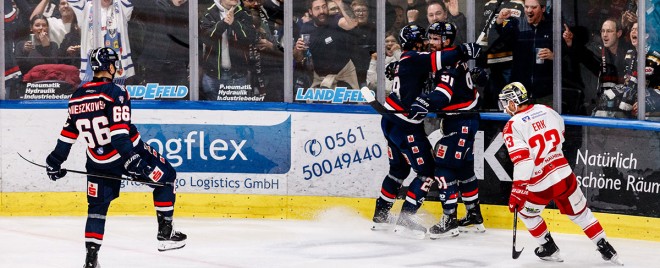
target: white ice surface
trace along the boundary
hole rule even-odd
[[[156,268],[179,267],[306,267],[501,267],[617,267],[601,259],[594,244],[583,235],[552,234],[560,249],[565,263],[550,263],[539,260],[533,253],[536,244],[524,227],[519,224],[517,249],[525,248],[519,259],[511,259],[512,237],[511,230],[490,229],[484,234],[463,233],[455,238],[439,240],[419,240],[398,236],[389,232],[376,232],[369,230],[370,221],[342,210],[330,210],[312,221],[238,219],[175,218],[175,227],[188,235],[188,243],[183,249],[164,252],[156,251],[156,217],[131,217],[109,216],[99,259],[102,268],[125,267]],[[85,253],[83,238],[85,217],[0,217],[0,267],[82,267]],[[617,250],[626,267],[660,267],[660,243],[634,240],[611,238],[610,242]]]

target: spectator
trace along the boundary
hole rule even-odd
[[[256,41],[257,33],[252,22],[252,17],[239,5],[239,0],[216,0],[200,21],[200,40],[203,44],[202,64],[204,69],[200,99],[209,100],[242,100],[252,93],[253,87],[250,83],[248,75],[250,68],[249,52],[250,46]]]
[[[20,30],[23,25],[28,25],[28,23],[22,23],[28,19],[20,10],[29,10],[29,6],[25,0],[16,0],[16,5],[15,7],[11,0],[4,0],[4,35],[3,37],[5,42],[4,49],[4,55],[5,71],[4,81],[6,96],[0,96],[0,98],[16,98],[18,94],[18,85],[20,81],[19,78],[22,74],[14,55],[13,49],[19,37]]]
[[[502,9],[497,17],[495,29],[499,35],[499,38],[505,40],[512,38],[515,42],[513,49],[512,81],[520,81],[525,87],[530,89],[530,98],[541,104],[552,105],[553,77],[552,61],[554,60],[555,56],[552,50],[553,45],[552,38],[552,22],[545,16],[546,4],[546,0],[525,0],[525,12],[526,18],[532,30],[520,32],[518,26],[519,22],[518,19],[512,17],[512,10],[508,9]],[[508,23],[503,23],[508,20]]]
[[[487,109],[493,109],[498,108],[498,95],[502,88],[511,81],[511,76],[513,57],[513,51],[515,43],[515,39],[500,39],[495,27],[492,27],[493,23],[486,30],[484,39],[480,45],[488,47],[486,51],[486,62],[478,62],[477,64],[481,66],[487,66],[490,72],[489,77],[484,93],[484,97],[483,107]],[[486,23],[491,13],[498,13],[503,9],[507,9],[511,11],[511,17],[518,19],[519,25],[519,31],[525,31],[526,29],[520,26],[524,24],[529,28],[528,24],[525,19],[520,19],[524,12],[524,2],[519,0],[504,0],[497,11],[497,1],[489,1],[484,6],[484,23]]]
[[[60,18],[53,16],[47,17],[49,25],[49,35],[53,41],[61,47],[61,44],[64,39],[66,34],[70,32],[73,27],[75,16],[73,10],[67,1],[68,0],[59,0],[58,9],[61,17]],[[32,13],[31,18],[37,15],[41,14],[45,16],[45,10],[50,4],[51,0],[41,0],[35,8]]]
[[[340,13],[340,9],[338,5],[334,2],[333,1],[329,1],[327,2],[328,8],[328,15],[331,16],[341,15]]]
[[[571,49],[570,53],[580,56],[582,62],[588,70],[599,77],[598,88],[595,93],[597,100],[596,106],[592,114],[595,116],[625,118],[628,117],[619,107],[620,102],[624,92],[625,56],[630,47],[626,42],[622,42],[622,36],[623,32],[618,18],[611,18],[604,21],[601,28],[601,35],[602,44],[588,50],[584,47],[574,47],[571,40],[566,40],[567,46]]]
[[[385,66],[387,66],[393,62],[399,61],[402,53],[401,48],[397,40],[396,33],[392,32],[387,32],[385,40]],[[372,53],[368,72],[367,73],[367,86],[371,89],[375,91],[377,88],[377,53]],[[388,79],[385,79],[385,95],[387,96],[391,93],[392,89],[392,80]]]
[[[370,20],[369,7],[365,0],[355,0],[351,2],[351,7],[356,17],[358,25],[349,32],[351,36],[350,40],[353,51],[351,58],[355,66],[358,80],[361,87],[366,85],[366,78],[372,53],[376,53],[376,24]]]
[[[386,4],[386,32],[398,32],[406,23],[406,18],[405,9],[398,5],[393,4],[388,1]]]
[[[427,4],[425,0],[407,0],[407,5],[408,7],[406,11],[406,15],[408,24],[416,24],[423,27],[427,27],[426,23],[423,18],[427,16],[426,11],[427,13]]]
[[[187,0],[148,0],[149,7],[144,7],[144,16],[140,19],[144,24],[143,50],[139,57],[137,57],[136,61],[140,70],[140,84],[153,83],[159,83],[163,85],[188,85],[189,69],[189,49],[186,45],[189,41],[188,5]]]
[[[68,0],[76,16],[78,23],[85,25],[80,29],[87,29],[81,31],[81,47],[80,51],[81,67],[81,77],[83,81],[89,81],[94,76],[90,68],[88,68],[88,52],[99,45],[94,44],[102,41],[104,47],[110,47],[116,51],[121,55],[120,65],[115,76],[115,83],[120,84],[125,84],[125,80],[135,75],[134,65],[132,59],[132,54],[128,36],[128,21],[130,20],[133,9],[132,0],[102,0],[98,1],[88,0]],[[93,25],[92,17],[93,2],[100,2],[101,10],[100,25],[101,29],[93,29],[87,25]]]
[[[284,93],[283,86],[284,82],[283,77],[284,56],[283,55],[284,49],[281,44],[281,40],[283,36],[283,3],[281,0],[271,1],[266,1],[260,4],[258,0],[243,1],[245,4],[251,1],[259,4],[254,6],[251,10],[254,18],[256,18],[255,23],[259,32],[259,36],[256,47],[260,55],[261,63],[260,70],[254,72],[258,75],[252,79],[264,82],[263,88],[266,90],[260,94],[265,94],[264,101],[275,102],[282,102],[284,99]]]
[[[42,15],[37,15],[32,18],[30,24],[30,28],[34,37],[32,41],[29,36],[22,41],[19,41],[16,46],[15,55],[20,70],[23,74],[27,74],[33,67],[42,64],[50,64],[57,63],[58,47],[56,43],[50,40],[48,28],[49,28],[47,19]]]
[[[60,55],[60,63],[75,66],[77,68],[81,65],[81,61],[79,56],[81,48],[81,29],[74,15],[70,30],[64,37],[60,46],[59,57]]]
[[[349,7],[340,0],[333,0],[340,8],[342,16],[329,17],[326,0],[307,0],[307,4],[308,12],[311,16],[312,20],[301,25],[300,34],[309,34],[309,44],[304,43],[303,38],[297,39],[294,49],[294,58],[298,63],[302,63],[305,58],[304,54],[309,48],[313,61],[313,77],[312,87],[336,88],[338,82],[344,82],[351,88],[359,88],[355,66],[350,57],[350,53],[351,49],[348,44],[348,39],[350,36],[348,32],[357,26],[357,21],[350,7]]]
[[[444,4],[446,17],[446,21],[450,22],[457,26],[458,31],[458,35],[456,37],[455,44],[461,44],[467,41],[466,35],[467,29],[467,21],[465,15],[459,11],[458,0],[444,0]],[[429,21],[429,25],[435,22],[440,22],[445,20],[436,21]]]

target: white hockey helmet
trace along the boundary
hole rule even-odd
[[[508,84],[504,87],[499,95],[499,100],[498,104],[500,109],[501,110],[505,111],[508,106],[509,101],[513,101],[517,105],[523,104],[529,102],[528,94],[526,89],[522,83],[518,82],[513,82]]]

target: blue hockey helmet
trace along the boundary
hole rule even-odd
[[[89,59],[89,63],[93,71],[107,71],[110,69],[110,65],[114,65],[116,70],[118,67],[118,63],[119,57],[117,53],[112,48],[106,47],[102,47],[94,49],[90,52]]]
[[[404,50],[409,50],[415,47],[415,44],[419,43],[423,43],[426,36],[425,29],[418,25],[410,24],[405,26],[400,30],[398,38],[401,45]]]
[[[455,24],[450,22],[435,22],[429,26],[427,33],[427,36],[431,34],[435,34],[441,36],[443,42],[448,39],[452,41],[448,44],[451,46],[454,42],[457,32],[457,28]]]

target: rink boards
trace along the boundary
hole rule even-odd
[[[387,147],[380,129],[380,116],[372,113],[368,107],[346,108],[347,106],[278,104],[225,104],[178,102],[134,103],[133,120],[137,124],[143,139],[170,161],[178,171],[176,215],[191,217],[267,218],[272,219],[311,219],[319,212],[331,207],[348,207],[367,218],[371,217],[382,179],[387,173]],[[658,171],[658,131],[609,129],[599,131],[598,127],[567,128],[567,141],[564,148],[590,202],[590,206],[598,215],[608,234],[613,236],[660,241],[659,194],[655,189],[660,182]],[[86,215],[86,184],[83,175],[70,174],[56,182],[49,181],[44,171],[20,159],[17,152],[41,164],[54,146],[67,115],[64,102],[49,102],[26,105],[19,102],[3,102],[0,106],[0,145],[2,153],[0,160],[0,215],[16,216],[29,215]],[[484,117],[475,148],[475,171],[480,181],[480,194],[487,226],[491,228],[510,228],[512,217],[505,205],[510,187],[510,166],[498,131],[504,123],[498,114]],[[153,215],[150,188],[132,183],[124,183],[120,198],[114,201],[110,211],[116,215]],[[545,212],[551,229],[558,232],[577,233],[582,232],[555,210],[551,208]],[[84,170],[84,143],[78,141],[64,166],[69,169]],[[441,212],[439,202],[425,202],[424,209],[431,215],[439,216]],[[431,191],[428,200],[435,200],[438,191]],[[430,137],[437,140],[441,135],[435,131]],[[438,121],[431,118],[431,126]]]

